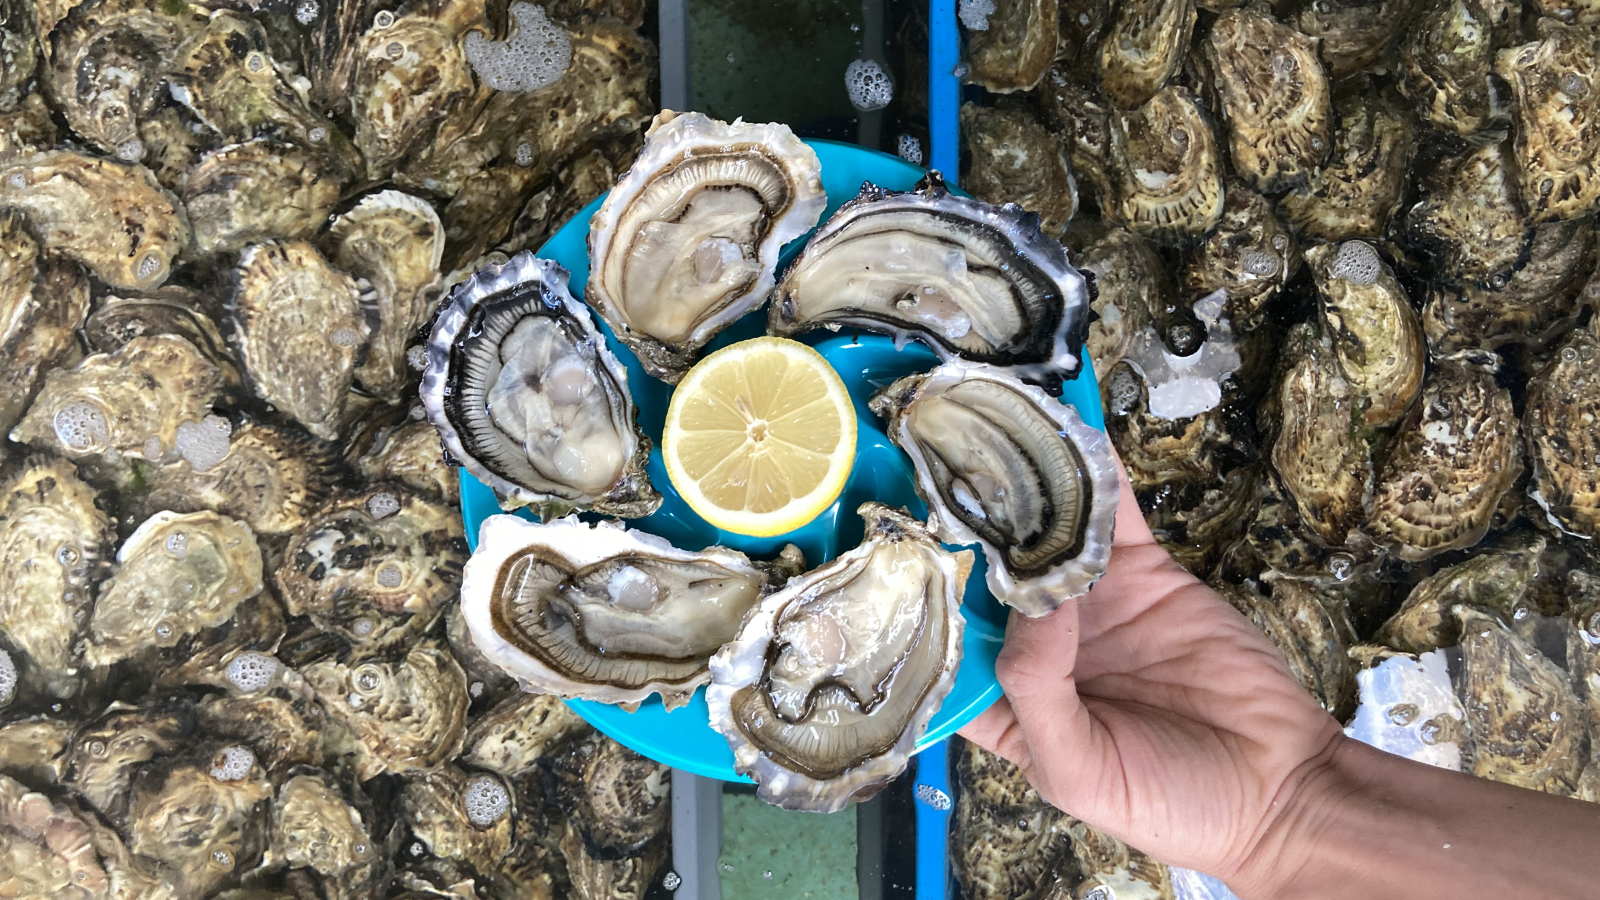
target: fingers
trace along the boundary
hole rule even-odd
[[[967,740],[1025,769],[1029,768],[1031,756],[1007,697],[1002,696],[979,716],[957,731]]]
[[[1036,787],[1056,795],[1081,778],[1091,758],[1092,722],[1079,699],[1072,673],[1077,657],[1079,622],[1077,602],[1068,600],[1055,614],[1031,619],[1013,611],[1009,620],[1005,644],[996,662],[996,675],[1006,694],[1006,708],[993,714],[976,729],[979,739],[992,741],[997,751],[1023,766]],[[1026,753],[1016,748],[1019,743],[1025,746]]]
[[[1112,453],[1115,458],[1119,481],[1118,506],[1116,514],[1113,547],[1122,547],[1152,544],[1155,540],[1141,512],[1125,466],[1113,448]]]

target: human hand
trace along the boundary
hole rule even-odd
[[[1266,889],[1275,876],[1256,852],[1300,782],[1328,758],[1342,738],[1340,726],[1299,686],[1272,645],[1222,598],[1179,566],[1154,540],[1123,473],[1113,553],[1105,577],[1085,596],[1038,620],[1012,613],[996,669],[1006,696],[961,731],[965,737],[1019,765],[1040,794],[1054,806],[1162,861],[1208,872],[1248,895],[1253,885]]]

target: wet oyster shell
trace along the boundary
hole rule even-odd
[[[220,372],[189,342],[173,334],[135,338],[113,352],[89,355],[74,368],[50,370],[34,403],[11,433],[11,440],[45,447],[75,459],[98,456],[111,460],[121,455],[159,459],[176,444],[181,423],[200,421],[208,412],[220,385]]]
[[[400,484],[447,505],[453,505],[458,501],[460,478],[457,469],[446,464],[437,431],[427,421],[413,421],[385,430],[373,443],[368,451],[355,460],[354,465],[361,477],[370,482],[387,481]]]
[[[1128,364],[1112,369],[1107,379],[1106,391],[1112,401],[1108,408],[1107,431],[1126,469],[1136,493],[1182,484],[1203,484],[1217,479],[1224,464],[1223,458],[1236,440],[1228,421],[1227,404],[1221,404],[1197,415],[1171,418],[1149,413],[1148,384]]]
[[[1337,80],[1381,64],[1390,54],[1401,35],[1405,34],[1407,21],[1416,4],[1415,0],[1324,0],[1302,5],[1289,21],[1295,29],[1317,42],[1317,49],[1330,78]]]
[[[1106,168],[1110,149],[1109,106],[1091,88],[1080,83],[1076,75],[1058,65],[1034,93],[1044,122],[1070,158],[1070,169],[1081,188],[1086,188],[1102,208],[1112,202]]]
[[[508,515],[486,519],[461,585],[462,611],[476,648],[528,690],[614,703],[639,704],[656,692],[668,710],[686,704],[697,687],[709,681],[708,658],[737,634],[741,619],[767,588],[767,576],[741,553],[717,546],[696,553],[677,549],[663,538],[611,524],[589,525],[571,516],[540,525]]]
[[[1399,208],[1415,146],[1412,116],[1389,91],[1373,91],[1371,83],[1336,92],[1332,108],[1334,124],[1332,148],[1326,164],[1310,173],[1306,184],[1289,192],[1278,202],[1285,219],[1304,237],[1335,241],[1360,238],[1374,241],[1384,235],[1388,223]],[[1371,7],[1350,7],[1364,12]]]
[[[39,47],[28,16],[24,14],[8,21],[0,30],[0,111],[11,111],[26,93],[29,82],[33,77],[37,67]]]
[[[242,377],[237,363],[219,329],[209,300],[197,292],[170,285],[147,293],[131,294],[113,293],[97,298],[93,311],[83,325],[83,331],[91,350],[104,353],[114,352],[135,338],[160,334],[176,335],[185,339],[220,371],[223,395],[239,397]]]
[[[1184,291],[1197,298],[1221,290],[1226,291],[1226,310],[1233,327],[1244,332],[1258,326],[1265,316],[1265,309],[1299,268],[1299,250],[1292,232],[1280,221],[1268,199],[1240,182],[1230,182],[1226,188],[1223,214],[1217,226],[1200,244],[1186,253],[1181,278]]]
[[[176,190],[188,210],[196,250],[203,255],[237,252],[253,243],[274,238],[295,239],[310,237],[324,225],[339,197],[342,179],[329,169],[325,159],[296,145],[271,138],[258,139],[222,146],[202,154],[184,173]]]
[[[1018,767],[970,742],[963,741],[956,762],[957,791],[949,841],[955,875],[964,897],[973,900],[1040,900],[1047,895],[1070,849],[1062,815],[1037,796]]]
[[[150,168],[159,183],[172,192],[180,188],[183,175],[211,145],[213,135],[184,108],[176,105],[161,106],[140,122],[140,135],[144,148],[143,164]]]
[[[1303,325],[1291,332],[1286,350],[1290,366],[1277,390],[1283,423],[1272,449],[1271,461],[1288,493],[1292,496],[1302,521],[1330,546],[1342,545],[1348,532],[1361,522],[1373,488],[1373,466],[1367,441],[1360,431],[1355,389],[1344,374],[1332,340]]]
[[[1098,889],[1102,895],[1133,900],[1175,900],[1176,895],[1167,866],[1109,835],[1093,829],[1084,822],[1065,816],[1065,829],[1070,836],[1081,880],[1075,889],[1076,896],[1089,900]]]
[[[362,782],[386,771],[398,774],[433,767],[459,754],[464,734],[468,700],[464,673],[447,651],[424,645],[412,648],[400,663],[369,662],[353,667],[329,660],[307,666],[301,672],[332,720],[348,733],[343,736],[329,735],[330,754],[352,753],[356,776]]]
[[[8,777],[0,776],[0,857],[8,861],[7,891],[13,896],[31,898],[105,896],[111,884],[104,862],[94,851],[91,827],[69,807]]]
[[[1318,310],[1323,332],[1331,337],[1338,364],[1349,385],[1359,416],[1352,419],[1359,426],[1379,428],[1393,424],[1403,416],[1422,389],[1427,358],[1422,329],[1416,313],[1390,269],[1372,245],[1361,241],[1348,241],[1341,244],[1322,244],[1305,252],[1315,280],[1320,301]]]
[[[371,283],[377,304],[378,323],[372,334],[365,361],[355,372],[356,381],[364,390],[391,402],[399,401],[412,374],[406,351],[430,316],[438,300],[441,281],[439,269],[445,245],[443,224],[431,205],[416,197],[393,190],[372,194],[334,220],[329,233],[331,261],[340,268]]]
[[[243,652],[272,653],[285,634],[285,617],[281,604],[270,593],[264,592],[248,600],[241,602],[229,619],[214,627],[193,632],[172,646],[144,651],[136,660],[137,668],[149,673],[155,686],[180,687],[187,685],[208,685],[226,689],[231,688],[229,661]]]
[[[1541,573],[1541,555],[1545,548],[1544,540],[1536,540],[1530,545],[1487,551],[1430,575],[1413,587],[1400,608],[1377,631],[1375,641],[1412,654],[1459,645],[1462,636],[1460,624],[1452,610],[1459,605],[1495,611],[1511,619]]]
[[[662,843],[669,825],[671,769],[640,755],[604,735],[594,734],[573,743],[552,760],[551,771],[554,783],[553,802],[567,813],[568,824],[580,833],[585,851],[600,860],[643,856],[650,847]]]
[[[1107,165],[1109,196],[1101,200],[1102,213],[1140,235],[1158,243],[1180,246],[1192,243],[1220,222],[1224,208],[1224,189],[1221,156],[1210,119],[1184,87],[1167,86],[1136,110],[1112,112],[1109,117],[1110,138]]]
[[[10,721],[0,726],[0,775],[18,779],[26,784],[42,786],[60,783],[62,756],[69,745],[77,723],[67,719],[44,716],[34,716]]]
[[[1514,150],[1520,170],[1521,196],[1531,223],[1576,220],[1600,210],[1600,85],[1595,84],[1595,60],[1600,57],[1600,30],[1543,20],[1539,24],[1539,42],[1499,51],[1494,71],[1510,85],[1516,118]]]
[[[36,93],[30,93],[21,99],[13,109],[0,110],[0,166],[28,158],[52,148],[58,141],[59,135],[50,110],[42,97]]]
[[[1362,530],[1403,560],[1414,561],[1475,544],[1487,530],[1496,507],[1523,469],[1518,423],[1508,391],[1496,385],[1494,375],[1499,363],[1492,355],[1469,352],[1445,359],[1424,387],[1419,402],[1397,434],[1373,494],[1371,511]]]
[[[1242,563],[1252,578],[1265,567],[1292,577],[1347,582],[1375,571],[1379,562],[1377,550],[1370,542],[1352,540],[1348,546],[1329,546],[1302,517],[1294,497],[1284,486],[1280,477],[1270,469],[1256,481],[1255,515],[1247,524],[1244,541],[1226,549],[1221,562],[1223,569]]]
[[[1095,314],[1089,326],[1085,344],[1094,366],[1098,383],[1105,387],[1111,371],[1128,352],[1136,336],[1152,323],[1152,312],[1176,304],[1176,295],[1161,259],[1147,242],[1122,227],[1113,227],[1098,235],[1069,231],[1063,240],[1077,269],[1094,277],[1095,290],[1090,310]]]
[[[1215,570],[1228,548],[1242,537],[1257,515],[1258,481],[1265,477],[1259,465],[1252,464],[1228,469],[1220,479],[1200,486],[1198,491],[1171,491],[1176,500],[1164,509],[1155,509],[1145,515],[1156,541],[1195,577],[1206,578]],[[1166,485],[1156,491],[1158,498],[1169,493]]]
[[[1104,573],[1110,554],[1118,497],[1117,466],[1106,434],[1083,423],[1076,410],[995,368],[956,361],[897,381],[874,396],[868,407],[883,420],[891,440],[910,456],[915,469],[917,491],[929,508],[928,529],[950,544],[980,543],[988,563],[987,583],[993,598],[1031,617],[1048,615],[1069,599],[1085,594]]]
[[[119,547],[114,575],[101,584],[89,626],[89,642],[84,652],[87,663],[97,666],[110,665],[150,647],[170,647],[196,631],[217,626],[232,617],[238,605],[263,590],[261,554],[247,525],[209,511],[185,514],[167,511],[153,514]]]
[[[492,878],[513,850],[515,820],[519,811],[512,808],[512,796],[506,785],[493,775],[469,774],[452,763],[408,777],[401,798],[402,816],[413,838],[423,844],[427,852],[439,859],[461,863],[484,878]]]
[[[193,709],[188,703],[180,701],[142,707],[114,703],[102,714],[86,722],[77,730],[61,762],[62,782],[119,828],[126,822],[129,798],[128,790],[136,773],[148,762],[174,753],[188,744],[195,729]]]
[[[518,212],[509,232],[497,249],[509,256],[524,250],[535,250],[543,245],[548,238],[579,211],[610,188],[617,181],[616,166],[607,154],[598,149],[565,164],[557,174],[556,181],[533,194]]]
[[[1188,50],[1196,14],[1193,0],[1133,0],[1116,4],[1115,15],[1098,42],[1098,64],[1101,90],[1119,106],[1126,109],[1138,108],[1151,99],[1180,68]]]
[[[70,151],[52,151],[0,166],[0,206],[21,210],[35,234],[52,250],[86,265],[99,279],[118,289],[154,289],[167,279],[173,261],[191,240],[185,208],[143,166],[123,164]]]
[[[1287,663],[1290,673],[1325,710],[1343,722],[1354,710],[1356,698],[1356,666],[1347,653],[1357,640],[1347,606],[1336,595],[1324,594],[1303,581],[1273,576],[1268,582],[1271,596],[1264,596],[1253,584],[1213,586],[1272,642]]]
[[[354,897],[372,889],[383,871],[382,849],[375,839],[375,822],[347,800],[339,784],[331,774],[318,770],[301,768],[278,786],[271,813],[268,864],[282,863],[290,867],[311,869],[325,878],[337,880],[344,895]]]
[[[294,766],[323,764],[324,758],[325,714],[315,702],[302,694],[301,682],[297,682],[294,691],[206,696],[195,708],[196,722],[205,733],[215,739],[244,743],[259,751],[258,763],[277,781]],[[295,676],[290,673],[283,678],[286,684]]]
[[[816,154],[783,125],[726,124],[698,113],[678,114],[665,110],[651,123],[642,152],[591,219],[589,243],[592,268],[586,298],[654,376],[675,384],[687,371],[699,349],[720,330],[759,305],[773,286],[779,248],[815,227],[826,205]]]
[[[1510,31],[1515,31],[1517,5],[1505,0],[1432,0],[1419,17],[1412,22],[1399,46],[1404,77],[1399,84],[1401,92],[1411,99],[1420,117],[1435,128],[1467,136],[1486,129],[1503,110],[1496,107],[1495,89],[1490,80],[1497,48],[1504,45]]]
[[[1078,203],[1076,184],[1067,158],[1060,145],[1031,114],[1019,107],[983,107],[969,102],[961,107],[960,123],[972,163],[963,185],[976,198],[994,204],[1013,202],[1040,216],[1040,229],[1048,236],[1059,236],[1076,211]]]
[[[1600,384],[1595,369],[1600,353],[1600,341],[1592,332],[1577,328],[1544,369],[1529,385],[1523,424],[1534,477],[1529,492],[1553,525],[1562,531],[1586,538],[1600,537],[1600,435],[1596,435],[1596,422],[1600,415]]]
[[[356,279],[330,266],[314,246],[304,241],[270,242],[247,247],[233,272],[226,308],[231,340],[256,395],[289,415],[317,437],[332,441],[340,435],[348,393],[371,332],[374,307]]]
[[[965,59],[968,68],[964,81],[1001,94],[1030,90],[1039,83],[1057,56],[1059,3],[1054,0],[1010,0],[997,4],[991,4],[986,29],[966,30]]]
[[[62,362],[73,347],[74,331],[83,325],[88,310],[89,286],[72,263],[42,257],[40,244],[27,232],[22,215],[14,211],[0,212],[0,324],[0,382],[7,385],[4,399],[0,399],[0,433],[8,431],[22,416],[47,370]]]
[[[83,482],[70,462],[34,455],[0,489],[0,630],[15,649],[21,651],[44,678],[46,692],[65,697],[75,692],[78,665],[73,646],[82,634],[92,607],[93,585],[115,535],[113,524],[97,506],[97,493]]]
[[[521,776],[535,769],[539,759],[560,743],[587,730],[589,726],[556,695],[520,692],[508,697],[476,719],[468,732],[461,760],[463,764],[492,771],[506,778]]]
[[[1576,570],[1568,574],[1566,598],[1568,605],[1566,614],[1572,626],[1567,629],[1567,663],[1574,690],[1587,707],[1592,727],[1600,721],[1600,577]],[[1600,759],[1600,746],[1596,746],[1591,735],[1591,758]],[[1599,775],[1591,761],[1590,776]],[[1600,795],[1583,798],[1600,802]],[[1600,788],[1600,782],[1592,782],[1595,788]]]
[[[1527,265],[1517,271],[1501,290],[1492,291],[1473,284],[1457,285],[1431,283],[1422,319],[1431,351],[1439,355],[1467,349],[1494,349],[1507,344],[1542,344],[1570,330],[1580,311],[1578,301],[1595,262],[1595,231],[1589,222],[1549,223],[1535,227]]]
[[[1333,144],[1333,120],[1330,83],[1312,39],[1252,8],[1236,8],[1220,15],[1203,45],[1226,129],[1234,172],[1257,189],[1269,194],[1307,183],[1311,173],[1326,160]]]
[[[946,552],[919,521],[875,502],[858,508],[867,525],[862,545],[793,580],[747,613],[738,636],[711,658],[712,682],[706,692],[712,726],[729,741],[739,773],[753,775],[761,799],[784,808],[831,812],[873,795],[905,769],[912,748],[949,691],[962,655],[961,636],[965,623],[959,608],[972,558],[970,551]],[[844,636],[844,627],[870,629]],[[828,658],[837,661],[822,674]]]
[[[137,775],[131,788],[127,828],[129,851],[165,864],[177,890],[185,896],[207,896],[255,866],[264,850],[268,801],[272,794],[272,786],[248,749],[233,745],[218,747],[215,756],[158,763]]]

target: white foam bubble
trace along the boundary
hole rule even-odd
[[[1382,272],[1382,262],[1375,248],[1363,241],[1347,241],[1340,245],[1330,270],[1332,277],[1345,280],[1357,285],[1370,285],[1376,283]]]
[[[399,499],[393,493],[383,492],[378,492],[369,497],[366,504],[367,511],[374,519],[381,519],[398,512],[401,506]]]
[[[400,586],[403,580],[403,575],[399,567],[392,562],[381,567],[377,573],[376,580],[381,587],[393,589]]]
[[[958,8],[958,17],[962,25],[970,30],[979,31],[986,31],[989,27],[988,17],[996,11],[996,6],[994,0],[960,0]]]
[[[0,649],[0,707],[10,703],[15,694],[18,681],[18,672],[14,661],[8,652]]]
[[[875,60],[857,59],[848,65],[845,74],[845,85],[852,105],[859,110],[866,111],[881,109],[888,105],[893,97],[894,86],[892,78]]]
[[[513,26],[506,42],[494,42],[481,32],[473,31],[466,36],[465,49],[469,63],[482,80],[496,90],[519,92],[533,91],[555,83],[564,73],[572,60],[572,48],[566,30],[548,20],[544,7],[518,1],[509,7]]]
[[[283,667],[278,659],[271,655],[255,651],[246,651],[235,656],[226,666],[226,676],[231,683],[242,692],[249,693],[264,689],[270,686]]]
[[[223,748],[215,757],[209,774],[216,780],[226,782],[241,781],[248,777],[256,762],[255,754],[243,746],[234,745]]]
[[[86,402],[71,402],[63,405],[54,416],[52,424],[56,435],[63,445],[72,450],[91,450],[109,442],[109,427],[106,417],[99,407]]]
[[[899,156],[914,165],[922,165],[925,157],[921,141],[915,136],[908,134],[901,134],[898,139],[897,146],[897,152]]]
[[[232,427],[228,419],[217,415],[208,415],[199,422],[180,423],[177,428],[175,442],[179,454],[188,461],[195,472],[205,472],[215,467],[228,455]]]
[[[489,775],[477,775],[470,780],[462,796],[462,802],[469,822],[478,827],[483,828],[489,827],[506,815],[509,809],[510,796],[507,790],[497,778]]]

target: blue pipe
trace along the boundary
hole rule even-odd
[[[960,63],[961,43],[956,14],[957,0],[929,0],[929,50],[928,54],[929,94],[930,168],[940,170],[949,184],[954,185],[958,181],[960,152],[959,135],[959,114],[961,79],[955,72]]]
[[[914,757],[916,770],[914,792],[915,799],[916,869],[915,895],[918,900],[947,900],[947,838],[952,807],[953,792],[949,783],[948,739],[925,748]]]

